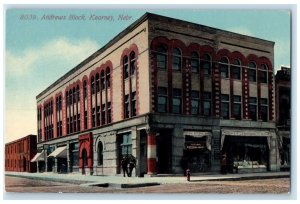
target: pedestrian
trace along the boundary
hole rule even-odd
[[[121,161],[121,165],[123,172],[123,176],[126,177],[125,175],[126,173],[128,177],[128,160],[127,156],[123,156],[122,160]]]
[[[227,172],[227,161],[226,152],[223,156],[222,154],[221,165],[221,172],[222,174],[226,174]]]
[[[132,175],[133,168],[135,168],[136,164],[136,160],[134,156],[131,155],[131,157],[129,161],[129,172],[128,176],[131,177]]]

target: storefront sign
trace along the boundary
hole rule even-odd
[[[205,149],[206,147],[206,143],[204,142],[198,141],[200,142],[185,142],[185,145],[186,149],[190,150],[197,149]]]

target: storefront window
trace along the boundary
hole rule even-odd
[[[132,154],[132,144],[131,133],[126,133],[128,134],[123,134],[122,137],[123,138],[121,146],[121,151],[122,155],[127,155]]]

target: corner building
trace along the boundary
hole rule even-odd
[[[259,171],[275,171],[279,169],[279,156],[275,130],[274,77],[273,72],[274,42],[251,37],[167,17],[147,13],[115,37],[103,47],[60,78],[37,96],[38,124],[38,150],[45,153],[45,170],[56,172],[62,171],[98,175],[113,175],[121,173],[120,162],[123,155],[131,154],[137,158],[137,164],[134,174],[137,176],[159,174],[181,174],[188,166],[192,172],[215,172],[220,170],[220,156],[226,153],[228,171],[250,172]]]

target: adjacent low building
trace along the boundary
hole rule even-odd
[[[279,156],[275,122],[274,70],[274,42],[256,38],[150,13],[146,14],[116,36],[102,48],[90,56],[52,84],[37,96],[38,148],[40,163],[46,171],[61,172],[78,172],[83,174],[104,175],[121,174],[120,162],[123,155],[133,155],[137,160],[135,175],[140,176],[147,174],[181,174],[186,168],[190,168],[191,172],[215,172],[220,170],[220,156],[226,153],[228,172],[236,170],[240,172],[273,171],[279,170]]]
[[[32,173],[37,171],[35,163],[31,163],[31,161],[36,154],[37,148],[37,136],[35,135],[29,135],[27,136],[22,138],[11,142],[6,144],[5,145],[5,171],[27,172],[28,172]]]

